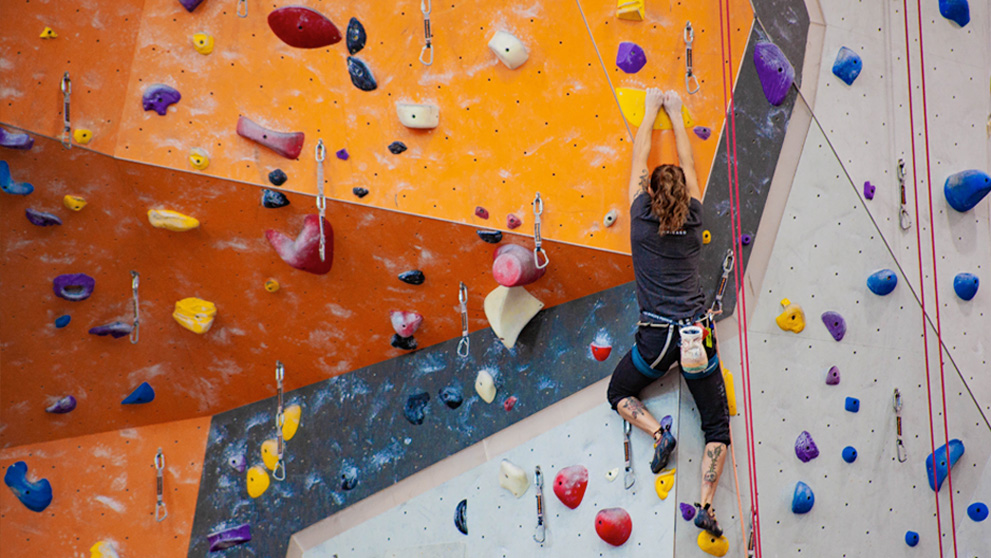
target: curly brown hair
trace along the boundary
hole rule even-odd
[[[680,231],[684,225],[689,211],[690,195],[686,184],[684,171],[680,166],[665,164],[657,167],[653,170],[649,183],[644,184],[644,192],[649,196],[651,212],[660,220],[659,235]]]

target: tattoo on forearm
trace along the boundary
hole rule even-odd
[[[642,402],[637,399],[632,397],[629,397],[624,400],[623,406],[630,414],[631,418],[635,421],[638,417],[646,415],[646,409]]]
[[[706,454],[710,461],[708,469],[703,477],[704,481],[712,483],[717,481],[717,476],[716,471],[718,459],[721,454],[723,449],[720,445],[715,448],[706,450]]]

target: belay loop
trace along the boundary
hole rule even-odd
[[[535,219],[534,222],[534,247],[533,251],[535,264],[538,269],[546,268],[549,263],[549,258],[542,247],[541,228],[541,216],[543,212],[543,202],[539,192],[537,192],[534,201],[532,202]],[[543,263],[541,263],[541,255],[543,255]]]
[[[323,165],[326,155],[326,149],[321,137],[318,142],[315,148],[315,155],[317,163],[317,191],[316,204],[319,214],[319,253],[321,262],[325,261],[326,241],[324,227],[324,221],[326,204],[326,200],[324,192],[324,170]]]

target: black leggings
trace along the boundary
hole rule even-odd
[[[628,397],[638,397],[642,390],[664,375],[675,362],[680,370],[680,336],[675,325],[666,351],[662,356],[659,351],[665,346],[669,329],[640,327],[636,335],[637,343],[619,362],[611,378],[606,397],[615,411],[620,401]],[[706,443],[730,444],[729,417],[725,386],[720,367],[717,362],[716,369],[706,376],[695,379],[685,379],[699,412]],[[650,377],[641,372],[634,363],[632,351],[640,351],[640,356],[649,364],[657,362],[654,368],[658,373],[657,377]],[[706,354],[711,360],[716,354],[717,347],[713,336],[712,347],[706,347]]]

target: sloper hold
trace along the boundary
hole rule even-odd
[[[424,273],[420,270],[409,270],[398,275],[399,280],[405,283],[413,285],[420,285],[424,283],[425,279]]]
[[[815,499],[812,489],[805,482],[798,481],[793,495],[792,508],[793,513],[798,514],[804,514],[810,511],[813,507]]]
[[[128,395],[121,403],[127,405],[138,404],[145,404],[153,401],[155,397],[154,389],[147,382],[143,382]]]
[[[496,387],[492,376],[487,370],[482,370],[477,373],[475,384],[475,389],[481,399],[487,403],[492,403],[496,394]]]
[[[365,62],[356,57],[348,56],[346,62],[351,81],[358,89],[365,91],[372,91],[377,88],[377,84],[371,71]]]
[[[407,312],[396,310],[390,310],[390,320],[396,333],[402,337],[410,337],[415,333],[423,321],[423,317],[419,313],[411,311]]]
[[[115,339],[129,335],[134,327],[130,324],[125,323],[118,321],[116,321],[111,323],[94,327],[89,329],[88,333],[93,335],[102,336],[111,336]]]
[[[407,398],[403,412],[406,419],[413,425],[422,425],[425,418],[426,412],[430,398],[430,394],[422,391],[411,395]]]
[[[658,496],[661,500],[665,500],[669,494],[669,492],[674,488],[676,468],[660,473],[655,479],[655,490]]]
[[[252,498],[257,498],[263,494],[270,485],[270,481],[268,473],[261,467],[256,465],[249,468],[246,473],[246,485],[248,494]]]
[[[505,287],[519,287],[531,284],[541,278],[546,273],[546,268],[537,268],[532,250],[515,244],[505,244],[496,249],[493,256],[492,273],[496,282]]]
[[[939,10],[941,15],[945,18],[955,22],[961,27],[966,26],[970,21],[970,12],[968,0],[939,0]]]
[[[839,313],[832,311],[827,311],[820,316],[825,326],[831,335],[837,342],[841,341],[844,337],[847,329],[845,320]]]
[[[728,539],[724,535],[719,537],[715,537],[703,530],[699,534],[697,538],[697,543],[700,549],[713,556],[720,557],[725,556],[728,551],[729,547]]]
[[[857,453],[856,449],[851,446],[846,446],[842,452],[842,457],[845,462],[849,463],[853,463],[857,457]]]
[[[210,545],[210,552],[215,552],[245,543],[251,540],[251,535],[250,524],[246,523],[235,527],[214,531],[206,536]]]
[[[217,309],[215,304],[209,301],[194,297],[190,297],[179,300],[175,304],[172,316],[177,323],[188,330],[198,334],[204,334],[210,330],[217,314]]]
[[[237,127],[237,134],[245,138],[256,142],[289,159],[295,159],[299,157],[305,140],[305,134],[301,132],[279,132],[266,128],[243,116],[239,116]]]
[[[848,47],[845,46],[840,49],[838,53],[832,69],[833,74],[835,75],[848,85],[852,85],[862,70],[862,60],[858,54]]]
[[[486,296],[483,305],[484,312],[492,330],[508,350],[513,348],[521,332],[534,316],[544,307],[543,303],[534,297],[522,287],[506,287],[500,285]]]
[[[976,275],[969,273],[959,273],[954,277],[953,286],[955,292],[960,299],[967,301],[973,299],[977,292],[979,287],[979,279]]]
[[[905,542],[909,547],[913,547],[917,546],[920,540],[920,535],[916,532],[910,530],[905,533]]]
[[[274,34],[286,44],[293,47],[308,49],[323,47],[338,43],[342,38],[341,33],[332,21],[317,11],[301,6],[289,6],[274,10],[268,16],[267,21]]]
[[[145,111],[153,110],[161,116],[166,116],[169,106],[176,103],[181,99],[181,94],[175,89],[165,84],[153,84],[144,91],[142,99],[142,104]]]
[[[274,278],[269,278],[262,284],[265,290],[270,293],[275,293],[279,291],[281,287],[278,281]]]
[[[262,201],[262,205],[267,208],[281,208],[290,205],[290,201],[285,194],[277,190],[263,189]]]
[[[48,413],[55,414],[63,414],[68,413],[75,409],[77,405],[77,402],[74,396],[70,395],[61,398],[44,410]]]
[[[53,290],[55,295],[66,300],[76,302],[84,300],[91,296],[95,288],[95,279],[85,274],[80,273],[78,274],[65,274],[57,276],[53,281]]]
[[[805,324],[805,315],[803,309],[798,304],[794,304],[788,299],[783,299],[780,304],[785,307],[782,312],[776,319],[777,325],[783,330],[795,333],[800,333],[804,330]]]
[[[787,58],[777,45],[770,42],[759,42],[755,47],[754,58],[757,74],[765,95],[769,103],[775,106],[782,105],[795,79],[795,70]]]
[[[440,110],[438,106],[430,104],[397,103],[396,105],[398,118],[403,125],[409,128],[416,129],[431,129],[439,126],[439,114]]]
[[[203,150],[199,148],[195,148],[190,151],[188,158],[190,165],[197,170],[204,170],[209,166],[210,160],[209,155]]]
[[[529,487],[529,480],[527,475],[524,470],[507,460],[503,460],[500,465],[499,474],[499,478],[500,486],[511,492],[517,499],[525,494]]]
[[[10,149],[29,150],[33,147],[34,141],[28,133],[17,133],[8,131],[0,126],[0,147],[5,147]]]
[[[26,217],[31,224],[43,227],[61,225],[62,223],[61,219],[57,216],[51,213],[39,211],[32,208],[26,208],[25,213]]]
[[[528,50],[524,44],[516,37],[510,33],[501,30],[496,32],[488,44],[488,47],[505,66],[512,70],[518,68],[527,61],[529,54]]]
[[[949,205],[959,212],[965,212],[975,207],[991,190],[991,176],[982,171],[973,169],[959,172],[949,176],[944,185],[944,194]]]
[[[173,210],[157,209],[147,211],[147,216],[150,224],[156,228],[164,229],[175,232],[184,232],[198,228],[200,224],[196,218],[189,216]]]
[[[90,558],[119,558],[119,555],[111,542],[101,540],[96,542],[90,549]]]
[[[875,295],[884,296],[889,294],[894,290],[897,285],[898,280],[895,272],[889,269],[881,269],[870,275],[867,280],[867,286]]]
[[[631,125],[639,127],[644,119],[644,106],[647,93],[643,90],[623,87],[617,87],[616,93],[622,114]],[[653,129],[658,130],[672,129],[672,123],[665,110],[660,110],[653,124]],[[694,120],[686,105],[682,106],[682,116],[686,129],[694,127]]]
[[[60,329],[66,327],[70,323],[71,319],[71,315],[62,315],[56,319],[54,324],[56,328]]]
[[[815,458],[819,455],[819,451],[809,432],[803,431],[798,437],[795,444],[795,448],[796,456],[803,462],[807,462]]]
[[[301,413],[302,409],[300,405],[294,404],[285,408],[284,415],[284,422],[282,427],[283,437],[285,441],[291,440],[295,435],[299,427],[301,419]]]
[[[930,486],[934,491],[938,491],[951,469],[965,452],[964,444],[958,439],[954,439],[949,442],[948,446],[945,444],[937,449],[934,454],[930,454],[926,459],[927,478]],[[946,451],[949,445],[949,452]]]
[[[28,465],[23,461],[18,461],[8,467],[4,476],[4,481],[18,499],[30,510],[36,512],[42,512],[51,503],[53,496],[51,485],[47,478],[34,482],[27,481]]]
[[[352,17],[349,21],[346,31],[346,44],[349,54],[353,55],[363,49],[366,43],[367,38],[365,30],[363,26],[358,19]]]
[[[987,518],[989,513],[987,505],[982,502],[974,502],[968,506],[967,513],[971,520],[975,522],[982,522]]]
[[[204,0],[177,0],[189,13],[193,12]]]
[[[320,226],[320,216],[312,214],[305,215],[303,227],[295,240],[275,230],[267,230],[265,234],[266,238],[283,260],[292,267],[304,271],[320,275],[326,274],[331,270],[333,259],[333,231],[329,222],[323,219],[323,227],[326,240],[324,261],[320,261],[319,248]]]
[[[596,532],[601,539],[612,546],[621,546],[628,540],[632,532],[632,520],[629,514],[623,508],[607,508],[599,511],[595,518],[595,526]]]
[[[634,74],[641,70],[647,61],[644,50],[636,43],[624,41],[620,43],[617,51],[616,64],[622,71],[628,74]]]
[[[273,438],[264,441],[261,445],[261,454],[264,465],[268,469],[274,471],[277,466],[279,461],[277,440]]]
[[[608,228],[615,224],[620,214],[617,209],[612,209],[605,215],[603,219],[603,223],[604,227]]]
[[[555,478],[553,490],[558,499],[566,506],[571,509],[575,509],[581,504],[587,488],[589,475],[587,469],[581,465],[574,465],[565,468],[558,472]]]
[[[458,504],[455,511],[454,520],[455,525],[459,532],[468,536],[467,517],[466,519],[467,507],[467,500],[463,499]]]

